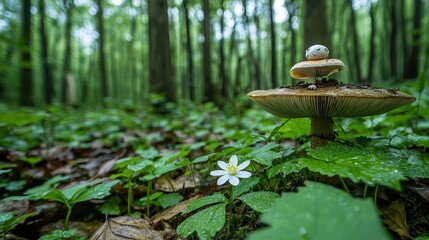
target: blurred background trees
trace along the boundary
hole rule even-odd
[[[107,101],[115,103],[123,102],[142,103],[153,94],[162,94],[167,101],[190,100],[196,102],[213,101],[220,104],[235,97],[244,95],[252,89],[279,87],[297,82],[289,77],[289,69],[295,63],[304,59],[304,50],[311,45],[318,43],[328,46],[331,51],[330,57],[342,59],[347,67],[344,73],[334,76],[342,82],[369,83],[381,86],[390,86],[409,79],[415,79],[420,71],[428,70],[429,40],[429,16],[422,13],[429,9],[429,1],[425,0],[303,0],[222,0],[218,1],[200,0],[36,0],[0,0],[0,100],[8,104],[17,104],[27,106],[40,106],[53,104],[78,105],[100,105]]]

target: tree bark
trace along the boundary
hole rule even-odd
[[[395,82],[397,79],[397,66],[398,68],[397,61],[398,57],[397,54],[398,50],[397,45],[397,38],[398,32],[397,34],[398,23],[397,25],[396,2],[398,1],[390,1],[390,25],[391,29],[390,34],[390,50],[389,54],[390,64],[390,78],[394,80]]]
[[[374,3],[371,3],[369,11],[371,24],[371,28],[370,41],[369,50],[368,67],[368,71],[367,75],[366,80],[368,83],[372,82],[373,75],[373,71],[375,60],[375,41],[376,25],[375,12],[375,8]]]
[[[224,10],[225,12],[224,4],[224,0],[220,0],[220,6],[222,13],[220,17],[220,26],[221,38],[219,41],[219,53],[220,61],[219,70],[221,86],[221,93],[222,97],[227,98],[228,96],[227,88],[228,86],[228,80],[226,74],[225,67],[225,63],[224,42]]]
[[[188,82],[190,99],[195,101],[195,85],[193,75],[193,58],[192,43],[191,32],[189,15],[188,8],[187,3],[188,5],[188,0],[183,0],[183,5],[185,17],[186,33],[186,47],[187,53],[188,67],[187,65],[188,74],[187,78]]]
[[[60,98],[62,103],[65,104],[67,103],[67,92],[69,91],[69,87],[67,83],[67,79],[69,75],[71,75],[71,43],[72,21],[72,16],[74,5],[73,0],[63,0],[63,4],[66,10],[65,36],[65,47],[63,65],[63,70],[61,82],[61,96]]]
[[[423,5],[422,0],[414,0],[414,9],[413,26],[412,45],[410,54],[408,59],[407,64],[406,70],[404,74],[404,78],[409,79],[415,78],[418,76],[419,62],[419,55],[421,43],[420,42],[421,38],[421,34],[423,31],[421,26],[422,16],[422,11]]]
[[[360,49],[359,44],[357,31],[356,20],[355,12],[353,8],[353,0],[349,0],[350,17],[351,29],[352,32],[353,50],[354,66],[356,70],[357,83],[358,82],[363,82],[364,80],[362,77],[360,59],[359,60],[360,53]]]
[[[22,0],[22,21],[21,40],[22,44],[21,53],[20,60],[21,58],[20,69],[20,104],[23,106],[34,106],[33,89],[32,65],[31,46],[31,0]]]
[[[104,22],[103,14],[104,14],[103,8],[103,4],[102,0],[97,0],[98,11],[97,14],[97,30],[99,35],[98,39],[99,47],[98,45],[99,63],[99,71],[100,77],[101,95],[103,99],[107,97],[108,97],[109,93],[108,92],[108,80],[107,78],[106,65],[105,47]]]
[[[211,101],[215,101],[215,95],[216,91],[211,79],[211,35],[210,18],[211,20],[210,13],[210,0],[203,0],[203,11],[204,15],[203,24],[203,33],[204,37],[203,48],[203,67],[204,89],[204,95],[203,100],[204,102]]]
[[[305,0],[304,3],[304,48],[306,49],[311,46],[315,44],[321,44],[325,46],[332,50],[331,37],[329,34],[329,30],[327,18],[326,8],[326,1],[320,0]]]
[[[297,53],[296,46],[296,32],[293,28],[293,26],[292,17],[295,16],[296,9],[295,2],[296,1],[292,0],[288,3],[286,3],[286,9],[288,13],[289,18],[288,19],[288,25],[289,31],[291,35],[290,48],[290,67],[292,67],[296,62],[296,51]],[[291,69],[289,68],[285,69],[287,70]]]
[[[167,101],[176,101],[176,91],[174,81],[172,77],[171,54],[171,49],[169,36],[168,5],[167,0],[148,0],[149,18],[149,77],[150,91],[154,93],[163,93]]]
[[[269,4],[270,22],[271,44],[271,82],[272,88],[278,87],[277,86],[277,69],[276,50],[276,41],[275,28],[274,17],[273,0],[269,0]]]
[[[40,36],[41,56],[41,60],[43,76],[44,96],[45,104],[52,104],[54,93],[53,78],[52,80],[51,67],[50,62],[48,56],[48,39],[46,26],[45,21],[46,16],[45,11],[45,0],[39,0],[38,5],[40,17],[39,16],[40,24],[39,28]]]

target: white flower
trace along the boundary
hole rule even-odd
[[[232,155],[228,163],[222,161],[218,161],[217,163],[222,170],[215,170],[210,172],[210,175],[215,176],[221,176],[217,181],[217,185],[222,185],[228,181],[229,180],[230,185],[237,186],[239,183],[239,178],[248,178],[252,175],[250,172],[246,171],[240,171],[246,168],[250,163],[250,159],[244,162],[237,166],[238,162],[238,159],[236,155]]]

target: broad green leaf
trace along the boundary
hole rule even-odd
[[[373,239],[381,240],[390,239],[386,231],[383,226],[376,209],[370,199],[355,199],[348,194],[334,187],[315,182],[311,182],[307,181],[304,187],[299,188],[298,193],[284,193],[273,205],[269,210],[262,214],[261,220],[270,226],[264,229],[255,231],[249,235],[248,239],[252,240],[267,239],[300,239],[335,240],[341,240],[345,239],[350,240]]]
[[[270,208],[273,204],[276,199],[280,197],[280,195],[276,193],[272,192],[266,192],[260,191],[262,192],[253,192],[245,194],[237,198],[242,201],[251,208],[256,211],[260,212],[264,212]]]
[[[391,154],[390,161],[389,160],[390,165],[400,170],[405,176],[413,178],[429,178],[429,154],[423,154],[419,152],[411,150],[402,150],[392,149],[388,152]]]
[[[280,129],[279,130],[276,136],[277,136],[281,135],[281,138],[285,138],[296,139],[304,136],[308,136],[308,134],[310,131],[310,120],[306,118],[298,118],[296,119],[291,119],[285,126]]]
[[[82,202],[94,199],[101,199],[109,195],[110,195],[110,191],[112,187],[120,182],[119,180],[115,180],[110,182],[105,183],[101,183],[94,186],[92,186],[86,189],[78,194],[73,196],[73,199],[70,200],[74,203],[81,202]]]
[[[211,157],[217,154],[215,153],[210,153],[212,154],[204,155],[196,158],[191,162],[194,163],[207,162],[209,159]]]
[[[33,215],[35,214],[33,213],[29,213],[18,216],[13,216],[14,212],[8,212],[4,214],[2,213],[0,213],[0,233],[5,233],[10,231],[14,229],[20,222]],[[11,216],[12,213],[12,218]]]
[[[137,149],[135,152],[140,156],[143,158],[148,159],[153,159],[157,157],[158,155],[159,154],[157,149],[153,147],[146,149]]]
[[[260,146],[255,147],[251,152],[247,154],[245,158],[259,163],[263,165],[270,165],[272,164],[272,160],[282,157],[282,153],[273,151],[271,150],[279,146],[279,144],[271,142],[270,143]]]
[[[110,198],[105,202],[103,204],[100,208],[100,212],[103,214],[108,215],[119,215],[121,212],[120,206],[121,200],[121,198],[117,196],[114,196]]]
[[[70,230],[55,230],[47,234],[42,236],[39,240],[61,240],[68,239],[73,237],[77,234],[77,230],[76,229],[72,229]]]
[[[142,160],[142,161],[132,165],[128,165],[127,168],[135,172],[137,172],[145,169],[145,171],[150,171],[152,166],[152,164],[153,162],[149,160]]]
[[[220,203],[222,204],[217,204],[208,208],[198,212],[188,218],[179,225],[177,229],[177,233],[181,236],[186,238],[195,231],[197,232],[199,239],[209,239],[215,236],[218,231],[222,229],[225,223],[225,207],[227,203]]]
[[[61,190],[66,199],[70,200],[70,199],[74,198],[75,195],[77,195],[86,189],[87,189],[88,186],[94,185],[97,183],[95,182],[86,182],[82,183],[79,184],[75,185],[74,185],[63,190]]]
[[[178,193],[173,193],[169,194],[163,194],[159,199],[159,203],[161,207],[166,208],[174,205],[178,203],[183,200],[183,196],[182,196]]]
[[[42,195],[53,188],[57,187],[58,186],[60,182],[67,180],[71,177],[67,176],[64,176],[58,175],[44,182],[43,184],[29,189],[24,192],[25,195]]]
[[[7,212],[3,213],[0,213],[0,223],[1,225],[5,222],[13,218],[14,214],[14,212]]]
[[[63,193],[62,191],[55,189],[50,191],[41,198],[43,199],[57,201],[62,203],[66,205],[70,204],[69,203],[69,200],[67,198]]]
[[[40,157],[22,157],[20,160],[28,163],[33,166],[38,163],[42,161],[44,159]]]
[[[202,198],[195,200],[190,203],[189,204],[187,208],[183,213],[184,214],[191,212],[197,209],[211,204],[225,202],[225,203],[228,201],[223,194],[217,192],[212,195],[206,196]]]
[[[282,174],[285,176],[290,174],[294,172],[298,172],[304,168],[300,163],[299,161],[293,160],[292,161],[288,161],[274,166],[270,168],[267,172],[269,178],[272,178],[277,175],[281,173]]]
[[[256,177],[252,177],[250,178],[244,179],[240,181],[239,185],[233,188],[232,192],[232,196],[234,200],[235,199],[241,195],[251,190],[255,185],[259,183],[260,179]]]
[[[403,175],[398,169],[393,167],[389,162],[390,156],[384,151],[371,148],[364,148],[354,147],[339,143],[331,142],[325,146],[312,149],[307,152],[312,158],[303,158],[299,159],[300,163],[303,167],[307,167],[310,171],[317,172],[325,175],[332,176],[337,175],[341,177],[345,177],[357,183],[361,181],[371,186],[378,184],[387,186],[399,190],[401,189],[400,181],[405,179]]]
[[[0,170],[0,175],[8,173],[13,169],[3,169],[5,170],[1,169]]]
[[[126,157],[128,158],[123,158],[118,160],[115,165],[115,169],[121,169],[127,167],[129,165],[133,165],[142,162],[146,161],[142,158],[138,157]]]

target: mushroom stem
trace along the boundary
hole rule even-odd
[[[311,147],[314,148],[320,146],[326,145],[327,144],[329,140],[331,140],[335,139],[335,133],[333,130],[333,122],[332,117],[311,117],[311,133],[310,137]]]

